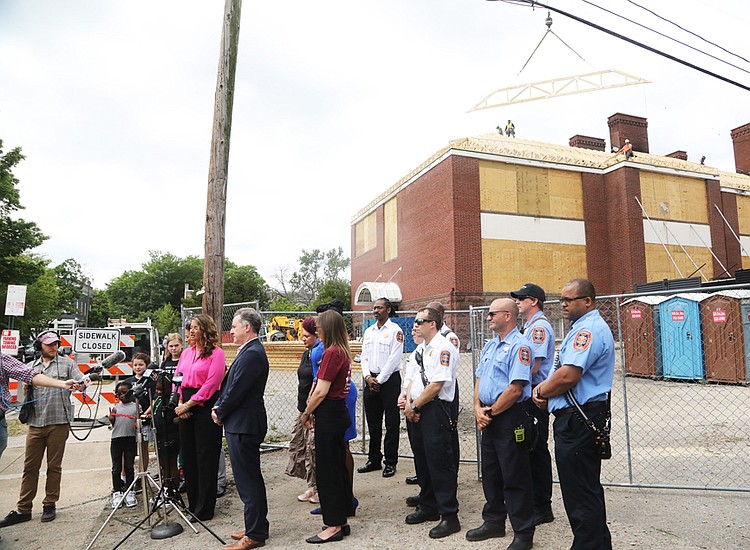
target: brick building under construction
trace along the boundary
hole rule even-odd
[[[496,134],[454,140],[362,209],[352,218],[352,284],[355,309],[366,308],[371,300],[389,292],[383,283],[390,281],[402,310],[413,309],[431,300],[441,301],[450,310],[467,309],[469,305],[484,305],[494,296],[507,293],[532,280],[545,288],[549,295],[558,295],[563,283],[575,277],[588,277],[601,294],[632,292],[635,284],[677,278],[700,272],[707,278],[730,277],[738,268],[750,268],[750,260],[742,251],[750,249],[750,123],[731,131],[737,172],[732,173],[687,160],[687,154],[680,150],[665,156],[650,154],[646,118],[617,113],[608,118],[611,144],[622,144],[628,137],[636,154],[629,160],[605,150],[605,139],[575,135],[567,146],[504,137]]]

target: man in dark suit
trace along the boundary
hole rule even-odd
[[[212,410],[212,417],[217,424],[224,425],[237,490],[244,505],[244,517],[245,529],[231,535],[235,542],[224,547],[229,550],[245,550],[264,546],[269,532],[267,497],[260,462],[260,446],[267,432],[267,419],[263,396],[269,372],[269,363],[263,346],[258,337],[262,321],[258,312],[250,308],[242,308],[237,311],[233,319],[231,333],[238,347],[236,356],[223,382],[220,396]]]

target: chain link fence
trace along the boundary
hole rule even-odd
[[[602,479],[604,484],[640,487],[750,491],[750,284],[688,291],[601,296],[596,305],[615,336],[616,361],[612,395],[612,459],[603,462]],[[459,428],[461,461],[479,464],[479,437],[473,416],[474,375],[483,344],[493,336],[486,323],[487,306],[463,311],[446,311],[446,321],[462,339],[458,375],[460,402]],[[297,369],[303,350],[301,342],[287,341],[266,343],[272,367],[265,395],[269,427],[266,444],[287,446],[296,414]],[[353,380],[358,388],[357,419],[358,438],[350,443],[353,452],[367,453],[368,437],[362,406],[362,377],[355,362]],[[345,312],[354,353],[360,353],[362,334],[372,319],[370,312]],[[552,325],[559,345],[567,330],[558,300],[545,303],[545,313]],[[228,304],[223,311],[222,330],[228,362],[235,356],[228,333],[234,311],[254,304]],[[314,312],[261,312],[267,328],[280,317],[299,321]],[[405,349],[410,350],[411,325],[416,312],[399,312],[398,321],[406,335]],[[403,459],[412,457],[402,417],[399,453]],[[195,313],[200,310],[183,310],[183,322]],[[409,353],[405,353],[402,360],[402,377]],[[550,436],[551,452],[555,448]]]

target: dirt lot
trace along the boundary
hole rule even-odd
[[[747,530],[748,495],[744,493],[606,488],[608,511],[615,549],[740,549],[750,547],[750,535]],[[36,497],[33,521],[0,530],[0,548],[29,550],[45,548],[85,549],[110,512],[109,431],[99,428],[84,442],[70,441],[66,452],[62,496],[58,506],[58,520],[45,524],[39,522],[42,495]],[[461,533],[433,542],[426,534],[431,525],[409,526],[403,523],[408,510],[403,500],[415,491],[404,483],[404,477],[413,473],[411,461],[402,460],[396,477],[386,480],[376,472],[355,477],[355,492],[361,502],[356,518],[351,519],[352,533],[339,547],[392,549],[401,548],[504,548],[512,538],[470,544],[464,538],[465,531],[481,523],[482,492],[474,464],[462,464],[459,489]],[[297,502],[295,496],[304,489],[302,481],[285,476],[286,450],[266,452],[262,458],[269,499],[271,534],[267,548],[310,548],[303,540],[318,531],[322,519],[308,513],[312,505]],[[14,508],[18,493],[23,456],[23,436],[14,436],[0,462],[0,510],[3,514]],[[199,533],[194,535],[189,529],[175,538],[159,541],[149,539],[149,529],[141,529],[128,539],[122,548],[221,548],[219,542],[198,525]],[[557,486],[555,486],[553,508],[558,519],[537,529],[535,549],[564,549],[570,547],[571,537]],[[216,518],[207,524],[226,541],[228,533],[242,527],[242,506],[231,482],[227,495],[218,501]],[[118,510],[93,548],[113,548],[143,516],[142,508]],[[356,456],[357,465],[364,463],[364,457]]]

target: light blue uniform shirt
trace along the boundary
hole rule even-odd
[[[505,337],[502,341],[497,335],[484,346],[476,376],[480,379],[478,391],[478,396],[482,404],[489,405],[493,404],[504,390],[514,381],[523,381],[523,392],[516,402],[522,402],[531,397],[531,371],[534,359],[533,351],[516,327]]]
[[[532,382],[532,386],[536,386],[547,378],[555,359],[555,338],[553,330],[549,322],[542,312],[538,311],[530,320],[525,323],[523,336],[526,338],[533,352],[535,359],[542,358],[539,370],[533,375]]]
[[[573,395],[581,405],[597,401],[605,401],[612,387],[615,360],[614,343],[612,332],[597,310],[592,310],[573,323],[561,346],[555,367],[555,371],[561,365],[572,365],[583,369],[582,377],[572,389]],[[552,412],[572,406],[564,395],[549,397],[548,410]]]

